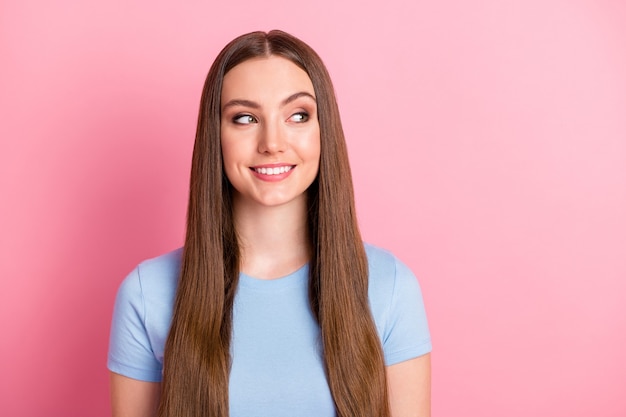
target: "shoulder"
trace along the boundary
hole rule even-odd
[[[136,268],[139,279],[144,286],[153,287],[164,287],[176,285],[180,271],[182,256],[182,247],[173,251],[164,254],[157,257],[145,260],[139,264]]]
[[[370,287],[370,292],[382,293],[392,292],[395,286],[410,283],[416,282],[416,278],[412,271],[400,260],[393,254],[389,251],[373,245],[366,243],[364,244],[368,260]]]
[[[137,268],[140,274],[145,277],[148,277],[153,280],[161,280],[175,278],[178,276],[182,257],[182,248],[177,249],[172,251],[150,259],[145,260],[138,265]]]
[[[390,251],[368,243],[364,243],[364,245],[367,256],[370,273],[389,273],[393,271],[398,260]]]
[[[384,348],[386,364],[390,365],[418,356],[431,351],[430,337],[421,289],[417,279],[413,273],[406,265],[390,252],[372,245],[365,244],[369,267],[369,298],[371,311]]]
[[[122,375],[139,380],[156,382],[160,381],[165,342],[169,331],[181,263],[182,249],[173,251],[139,263],[122,282],[117,293],[111,327],[108,362],[109,369]]]
[[[393,254],[389,251],[373,245],[366,243],[364,244],[368,260],[369,276],[369,295],[371,307],[375,316],[380,315],[385,315],[393,301],[394,294],[402,287],[413,284],[417,284],[417,280],[409,268],[403,263]]]
[[[118,291],[118,299],[127,300],[132,304],[151,305],[159,305],[163,303],[170,304],[175,295],[181,263],[182,249],[177,249],[154,258],[145,260],[137,265],[128,275],[121,284]]]

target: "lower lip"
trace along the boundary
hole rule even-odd
[[[277,182],[285,179],[286,178],[294,171],[295,167],[293,167],[288,171],[280,174],[272,175],[263,174],[259,173],[253,169],[251,169],[252,172],[255,177],[261,180],[268,182]]]

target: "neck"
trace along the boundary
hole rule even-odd
[[[234,220],[240,246],[241,260],[240,270],[253,277],[261,279],[271,279],[283,277],[302,267],[310,258],[310,247],[307,224],[307,214],[306,197],[304,196],[285,205],[270,207],[248,204],[234,196],[233,202],[234,208]]]

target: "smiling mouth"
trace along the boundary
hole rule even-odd
[[[267,175],[277,175],[282,174],[288,172],[293,169],[296,165],[291,165],[291,166],[269,167],[261,167],[259,168],[251,167],[252,170],[260,174]]]

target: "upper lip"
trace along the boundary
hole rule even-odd
[[[273,168],[286,166],[285,167],[291,166],[295,166],[295,164],[285,163],[273,163],[269,164],[263,164],[251,166],[251,168],[255,169],[262,168]]]

